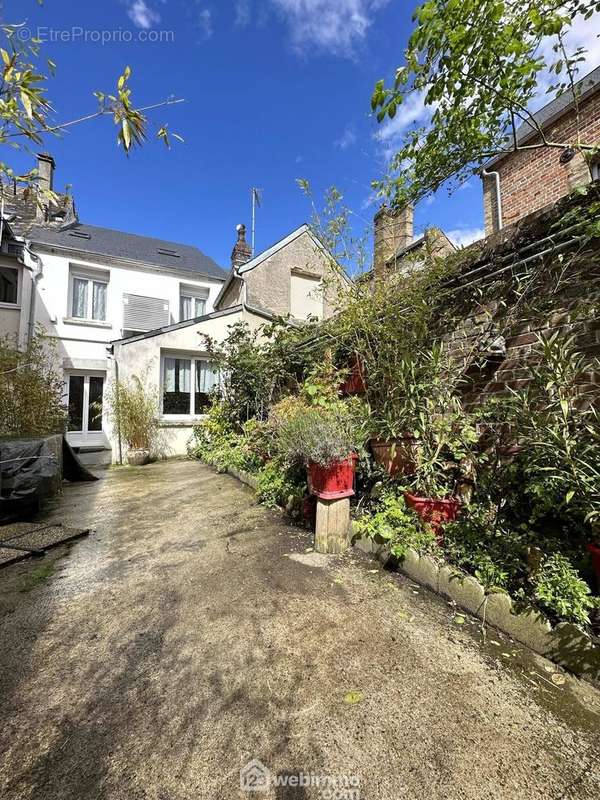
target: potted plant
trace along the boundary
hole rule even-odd
[[[271,420],[276,432],[276,447],[280,456],[290,463],[303,463],[307,468],[309,486],[311,493],[324,499],[337,499],[354,495],[354,475],[358,449],[361,442],[361,429],[357,405],[351,401],[334,400],[324,405],[309,405],[299,397],[293,401],[289,399],[275,409]]]
[[[460,507],[460,500],[454,495],[467,471],[472,480],[474,459],[472,449],[478,440],[475,426],[463,409],[459,398],[449,393],[445,400],[445,407],[439,405],[439,398],[426,400],[419,416],[419,427],[416,432],[419,442],[413,492],[405,492],[406,503],[433,529],[441,543],[443,539],[443,523],[455,520]]]
[[[130,381],[117,380],[112,382],[106,395],[107,415],[121,443],[126,445],[126,460],[130,466],[140,466],[148,463],[155,452],[158,445],[158,397],[156,391],[146,385],[144,381],[134,374]]]

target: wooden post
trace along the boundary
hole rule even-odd
[[[346,550],[349,544],[350,514],[350,499],[346,498],[331,500],[317,498],[315,538],[315,551],[322,553],[340,553]]]

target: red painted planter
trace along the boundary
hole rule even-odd
[[[453,498],[447,499],[438,499],[418,497],[406,492],[404,495],[407,505],[414,510],[423,521],[431,526],[440,544],[443,542],[443,523],[450,522],[456,519],[460,506],[459,501]]]
[[[592,559],[592,565],[594,570],[596,574],[596,578],[599,586],[600,586],[600,544],[588,544],[586,549],[590,552]]]
[[[350,366],[351,371],[349,376],[339,388],[340,392],[345,395],[363,394],[366,390],[366,386],[362,361],[358,355],[354,353]]]
[[[309,489],[311,493],[322,499],[340,499],[354,495],[354,475],[357,456],[353,454],[343,461],[337,462],[327,467],[323,467],[317,464],[310,462],[308,466]]]

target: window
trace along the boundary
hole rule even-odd
[[[189,287],[181,286],[180,293],[180,321],[184,321],[205,315],[208,296],[208,290],[201,287]]]
[[[290,296],[290,312],[293,317],[297,319],[307,319],[310,315],[322,320],[323,314],[323,292],[321,282],[318,277],[300,273],[292,273],[291,277]]]
[[[591,166],[592,178],[594,180],[600,180],[600,160],[593,162]]]
[[[18,294],[18,270],[11,267],[2,267],[0,269],[0,303],[17,304]]]
[[[210,362],[204,360],[192,358],[179,358],[175,356],[164,356],[162,372],[162,415],[194,415],[202,413],[209,406],[209,394],[219,381],[218,374]]]
[[[82,274],[73,273],[71,283],[71,314],[73,318],[97,321],[106,321],[108,280],[104,277],[94,277]]]

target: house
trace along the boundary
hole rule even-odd
[[[102,403],[109,368],[107,350],[113,340],[135,335],[211,313],[227,275],[213,260],[195,247],[80,223],[72,199],[62,194],[56,204],[48,204],[30,188],[23,190],[14,185],[4,192],[5,227],[0,250],[0,334],[12,335],[24,346],[39,324],[56,341],[58,363],[65,380],[65,399],[69,409],[69,440],[74,447],[89,450],[111,450],[106,419],[93,412],[93,405]],[[55,162],[45,153],[38,157],[39,186],[53,190]]]
[[[237,227],[238,239],[233,249],[231,269],[214,306],[221,310],[241,303],[269,310],[271,314],[278,316],[290,315],[294,319],[305,320],[309,317],[324,319],[329,317],[335,312],[335,300],[340,290],[349,280],[320,240],[307,224],[303,224],[257,256],[252,258],[251,249],[245,240],[246,230],[244,224]]]
[[[103,402],[110,381],[138,376],[154,386],[160,401],[160,421],[166,453],[183,454],[193,426],[205,409],[207,396],[216,378],[204,352],[201,333],[222,340],[233,323],[243,321],[256,328],[279,316],[288,316],[299,322],[315,317],[322,320],[334,312],[336,295],[349,280],[308,225],[302,225],[254,258],[245,237],[245,226],[239,224],[229,273],[196,247],[80,223],[72,196],[54,193],[55,162],[48,154],[39,154],[37,187],[3,186],[3,234],[0,239],[0,334],[10,334],[24,347],[38,325],[56,342],[58,365],[64,379],[69,418],[67,439],[81,453],[92,453],[88,462],[119,460],[123,448],[116,431],[112,431]]]
[[[215,301],[215,310],[203,316],[114,341],[111,346],[111,376],[122,379],[139,376],[158,393],[160,406],[159,427],[163,452],[168,455],[185,453],[195,424],[202,416],[208,404],[210,392],[219,378],[206,350],[204,335],[218,341],[225,339],[232,325],[243,322],[253,330],[259,329],[277,317],[289,317],[298,325],[310,317],[324,319],[333,313],[335,296],[349,280],[336,266],[332,256],[306,223],[252,259],[244,225],[237,225],[237,240],[232,252],[230,272]],[[124,446],[115,430],[111,438],[113,460],[120,460],[124,454]]]
[[[414,238],[413,209],[411,205],[400,209],[391,209],[384,204],[374,216],[374,250],[373,271],[364,275],[362,280],[370,280],[374,277],[376,281],[385,280],[386,276],[392,273],[400,273],[416,268],[428,258],[443,258],[457,249],[442,230],[436,227],[429,227],[420,237]]]
[[[593,161],[590,168],[582,154],[568,145],[576,143],[579,136],[583,144],[600,145],[600,66],[578,82],[575,87],[578,97],[577,109],[571,92],[565,92],[533,114],[533,121],[524,122],[516,132],[517,151],[499,155],[488,161],[482,173],[484,199],[485,231],[487,236],[535,211],[552,204],[578,187],[600,177],[600,160]],[[564,143],[564,148],[543,146],[531,147],[541,143],[540,127],[549,142]]]

